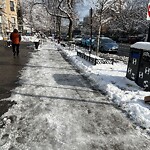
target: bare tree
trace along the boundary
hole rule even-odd
[[[58,9],[66,16],[67,16],[68,21],[69,19],[69,27],[68,32],[69,40],[72,40],[72,35],[73,25],[75,21],[77,18],[77,14],[75,10],[77,2],[78,3],[83,1],[81,0],[60,0],[59,2]]]
[[[140,30],[148,27],[147,24],[146,18],[147,4],[147,0],[117,0],[117,1],[113,7],[114,7],[113,16],[113,20],[112,18],[110,27],[115,30],[119,30],[127,34],[132,34],[132,32],[138,31]]]
[[[45,0],[44,3],[40,1],[35,1],[31,0],[29,3],[28,8],[30,16],[28,16],[28,18],[30,21],[30,25],[34,27],[35,27],[34,24],[36,23],[33,23],[36,19],[39,20],[40,14],[38,15],[36,15],[36,17],[33,17],[34,11],[35,13],[34,9],[38,9],[39,8],[35,6],[41,5],[47,12],[49,16],[49,19],[53,20],[53,21],[57,27],[60,35],[60,31],[61,21],[62,18],[65,18],[69,20],[69,27],[68,32],[69,40],[73,39],[72,38],[72,34],[73,24],[76,18],[75,7],[76,3],[82,1],[80,0]],[[43,16],[42,13],[41,16]],[[30,9],[29,7],[30,5]],[[34,18],[34,20],[32,19]],[[53,24],[54,26],[54,23]]]
[[[98,54],[99,48],[100,38],[101,34],[102,26],[112,19],[112,16],[110,15],[111,9],[113,5],[116,1],[117,0],[96,0],[95,4],[95,8],[94,19],[97,26],[98,24],[98,30],[97,43],[97,47],[96,54]],[[94,24],[93,25],[94,27]]]

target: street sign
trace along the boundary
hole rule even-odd
[[[147,20],[150,20],[150,3],[148,3],[147,14]]]

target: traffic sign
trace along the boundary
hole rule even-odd
[[[148,4],[147,13],[147,20],[150,20],[150,3]]]

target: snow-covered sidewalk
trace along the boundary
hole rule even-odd
[[[17,102],[3,117],[4,128],[0,128],[0,150],[6,150],[10,149],[21,150],[77,150],[108,149],[115,149],[115,147],[120,147],[120,149],[147,149],[149,142],[144,133],[139,128],[135,129],[131,122],[118,110],[114,108],[112,102],[96,90],[92,89],[92,86],[75,70],[73,66],[64,60],[57,48],[58,46],[54,43],[49,41],[42,46],[38,51],[33,52],[30,61],[22,71],[20,81],[21,86],[13,90],[11,97],[5,100],[17,101]],[[143,96],[149,94],[148,92],[144,92],[130,81],[125,78],[125,71],[126,67],[124,64],[106,65],[93,66],[76,56],[76,52],[63,49],[64,53],[79,67],[88,78],[96,82],[98,87],[107,93],[110,98],[128,112],[139,123],[143,124],[145,127],[149,128],[150,117],[149,106],[146,106],[141,100]],[[95,88],[95,83],[92,84]]]
[[[74,51],[66,50],[66,47],[64,48],[60,46],[60,47],[63,51],[78,68],[80,68],[85,76],[90,80],[96,84],[97,88],[107,94],[111,100],[119,107],[126,112],[129,117],[138,125],[144,128],[149,132],[150,132],[150,105],[144,103],[144,97],[146,96],[150,96],[150,92],[145,91],[132,81],[126,78],[127,66],[127,65],[120,61],[119,63],[114,63],[114,65],[108,64],[102,64],[92,65],[83,59],[77,56],[76,55],[76,51]],[[79,50],[78,48],[75,50]]]

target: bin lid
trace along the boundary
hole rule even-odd
[[[130,46],[130,48],[140,49],[145,50],[146,50],[150,51],[150,42],[136,42],[136,43]]]

